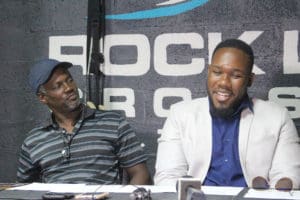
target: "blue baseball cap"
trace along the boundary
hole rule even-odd
[[[29,83],[33,92],[36,94],[37,94],[40,86],[48,81],[54,69],[59,66],[68,68],[74,65],[71,64],[73,63],[65,62],[61,62],[57,60],[53,59],[44,59],[39,61],[30,69],[29,78]]]

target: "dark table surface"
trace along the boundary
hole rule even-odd
[[[43,194],[47,192],[45,191],[32,191],[12,190],[3,190],[5,191],[0,191],[0,199],[3,200],[3,199],[8,200],[41,200]],[[177,200],[177,193],[152,193],[151,196],[152,200]],[[126,193],[111,193],[110,192],[108,200],[133,200],[130,198],[130,194]],[[233,198],[235,197],[231,196],[210,195],[205,197],[208,200],[228,200],[235,199]]]

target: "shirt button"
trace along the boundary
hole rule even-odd
[[[226,162],[228,162],[228,159],[223,160]]]

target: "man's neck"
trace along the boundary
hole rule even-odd
[[[79,106],[79,108],[73,111],[68,113],[54,112],[53,112],[55,119],[55,120],[59,126],[59,127],[64,128],[67,132],[68,133],[72,133],[74,127],[76,123],[79,119],[81,115],[82,110],[82,106]]]

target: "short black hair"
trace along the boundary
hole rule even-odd
[[[253,51],[250,45],[249,45],[243,41],[238,39],[228,39],[219,43],[214,50],[213,53],[212,57],[213,57],[217,50],[221,48],[234,48],[238,49],[242,51],[247,55],[248,55],[249,59],[249,64],[248,66],[250,70],[250,72],[252,72],[254,61],[254,56]]]

